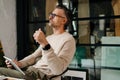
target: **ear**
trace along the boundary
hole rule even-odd
[[[63,20],[64,25],[67,21],[67,19],[65,17]]]

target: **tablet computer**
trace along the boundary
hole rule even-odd
[[[5,56],[2,56],[7,60],[8,60],[15,69],[19,71],[24,75],[26,74],[13,62],[13,60]]]

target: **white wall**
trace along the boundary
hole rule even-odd
[[[0,40],[2,44],[3,50],[5,55],[11,58],[15,58],[16,56],[17,51],[16,36],[16,4],[15,0],[0,0]]]

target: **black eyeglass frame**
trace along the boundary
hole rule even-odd
[[[66,18],[65,17],[58,15],[54,13],[50,12],[49,15],[50,17],[51,15],[53,19],[55,16],[62,18]]]

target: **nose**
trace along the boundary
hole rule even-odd
[[[49,15],[49,19],[53,19],[52,15]]]

